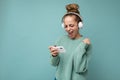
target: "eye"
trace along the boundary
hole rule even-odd
[[[68,25],[71,27],[74,27],[74,25],[72,24]]]
[[[67,28],[67,25],[64,25],[64,28]]]

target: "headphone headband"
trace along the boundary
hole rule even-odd
[[[81,16],[77,13],[73,12],[69,12],[64,15],[70,14],[72,14],[76,15],[82,20]]]

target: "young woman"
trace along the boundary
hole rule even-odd
[[[88,64],[91,53],[90,51],[91,49],[91,44],[89,39],[82,36],[79,31],[81,30],[78,30],[82,28],[82,21],[79,10],[78,11],[79,7],[77,4],[68,4],[67,6],[66,4],[67,13],[63,16],[62,20],[63,24],[62,23],[63,27],[67,33],[67,35],[60,37],[57,41],[55,45],[56,46],[51,46],[49,47],[51,55],[51,63],[52,65],[57,67],[56,74],[55,76],[56,80],[86,80],[86,77],[88,68]],[[65,50],[65,52],[60,52],[57,46],[63,46]]]

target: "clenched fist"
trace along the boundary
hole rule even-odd
[[[87,38],[86,38],[82,41],[85,43],[89,45],[90,44],[90,40]]]

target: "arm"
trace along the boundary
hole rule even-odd
[[[74,58],[74,68],[76,73],[82,73],[86,71],[87,71],[88,67],[89,59],[90,61],[91,51],[91,45],[89,44],[87,44],[82,41],[81,43],[76,50],[76,52]]]
[[[51,55],[50,57],[51,61],[51,65],[56,66],[58,65],[60,60],[59,55],[55,56],[55,57]]]
[[[55,48],[57,44],[58,46],[60,42],[60,39],[59,39],[55,42],[55,46],[50,46],[49,49],[51,54],[50,59],[50,61],[51,65],[56,66],[58,66],[60,59],[58,50]]]
[[[55,66],[59,66],[58,65],[60,61],[60,58],[58,49],[55,48],[55,47],[60,45],[61,43],[61,39],[62,41],[63,37],[61,37],[57,39],[55,43],[55,46],[51,46],[49,47],[51,55],[50,58],[51,65]]]

